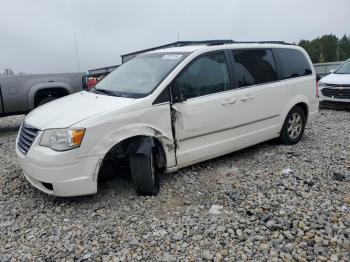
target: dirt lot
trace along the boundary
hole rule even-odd
[[[308,124],[303,141],[295,146],[285,146],[269,142],[182,170],[175,174],[162,175],[161,192],[157,197],[137,197],[129,180],[115,177],[97,195],[75,198],[57,198],[46,195],[33,188],[23,177],[22,172],[16,163],[14,150],[16,134],[23,117],[0,118],[0,261],[22,260],[69,261],[82,261],[95,260],[136,261],[199,261],[204,260],[225,261],[249,260],[268,261],[350,261],[350,112],[322,110],[314,122]],[[211,212],[213,205],[222,206],[216,215]]]

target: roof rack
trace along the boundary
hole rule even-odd
[[[165,48],[174,47],[178,47],[192,45],[205,45],[209,46],[216,45],[231,44],[250,43],[271,44],[276,44],[293,45],[293,44],[282,41],[235,41],[231,39],[226,39],[224,40],[211,40],[191,41],[179,41],[159,46],[134,52],[122,55],[123,56],[124,56],[141,53],[155,50]]]
[[[240,44],[249,43],[254,44],[252,43],[261,44],[276,44],[291,45],[295,45],[293,44],[282,41],[236,41],[229,39],[225,39],[223,40],[213,40],[191,41],[179,41],[159,46],[130,53],[122,55],[121,54],[122,59],[122,63],[129,60],[130,59],[138,54],[142,53],[156,50],[161,49],[173,47],[177,47],[195,45],[203,45],[212,46],[216,45],[233,44]]]
[[[282,41],[243,41],[225,40],[205,40],[201,41],[179,41],[174,43],[176,47],[191,45],[204,45],[211,46],[215,45],[232,44],[248,44],[252,43],[263,44],[279,44],[288,45],[292,45],[294,44]]]
[[[180,41],[174,42],[167,44],[146,49],[130,53],[124,54],[121,56],[126,56],[130,55],[137,54],[150,51],[156,50],[164,48],[174,47],[178,47],[190,45],[210,45],[219,44],[232,43],[235,41],[231,40],[205,40],[201,41]]]
[[[176,46],[196,45],[219,45],[233,43],[235,42],[232,40],[203,40],[201,41],[180,41],[176,42]]]
[[[234,43],[251,43],[266,44],[279,44],[290,45],[294,45],[294,44],[282,41],[234,41]]]

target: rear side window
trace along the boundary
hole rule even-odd
[[[234,67],[235,74],[238,82],[238,87],[242,87],[270,82],[277,80],[277,75],[276,66],[272,52],[270,49],[256,49],[252,50],[250,49],[248,50],[233,50],[233,54],[235,62]]]
[[[207,95],[224,91],[229,89],[229,78],[225,55],[224,53],[214,53],[201,57],[191,64],[177,79],[177,84],[176,88],[181,92],[185,99]]]
[[[283,70],[282,77],[284,79],[293,78],[312,74],[312,71],[310,65],[305,57],[299,50],[293,49],[277,49],[278,54],[281,65]]]

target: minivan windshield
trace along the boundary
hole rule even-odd
[[[159,52],[157,53],[148,53],[139,55],[120,66],[98,83],[92,90],[92,92],[100,93],[110,95],[134,98],[139,98],[144,97],[151,93],[170,72],[190,53],[178,52],[177,53],[171,52]]]
[[[350,60],[349,60],[345,62],[333,73],[338,74],[350,74]]]

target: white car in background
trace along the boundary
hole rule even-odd
[[[173,172],[181,168],[235,151],[261,142],[279,137],[284,144],[295,144],[301,140],[306,123],[318,112],[318,105],[315,70],[305,50],[297,46],[277,43],[236,43],[230,44],[210,43],[206,45],[193,45],[157,50],[139,55],[117,68],[89,91],[84,91],[52,102],[36,109],[26,116],[17,137],[16,150],[19,163],[27,180],[35,187],[49,194],[59,196],[73,196],[97,193],[99,178],[104,170],[113,170],[114,175],[126,169],[130,173],[136,192],[142,195],[156,195],[159,189],[159,177],[162,172]]]
[[[340,106],[343,108],[347,108],[350,109],[350,59],[348,59],[332,73],[322,78],[319,82],[319,91],[320,107],[330,107],[332,108]]]

